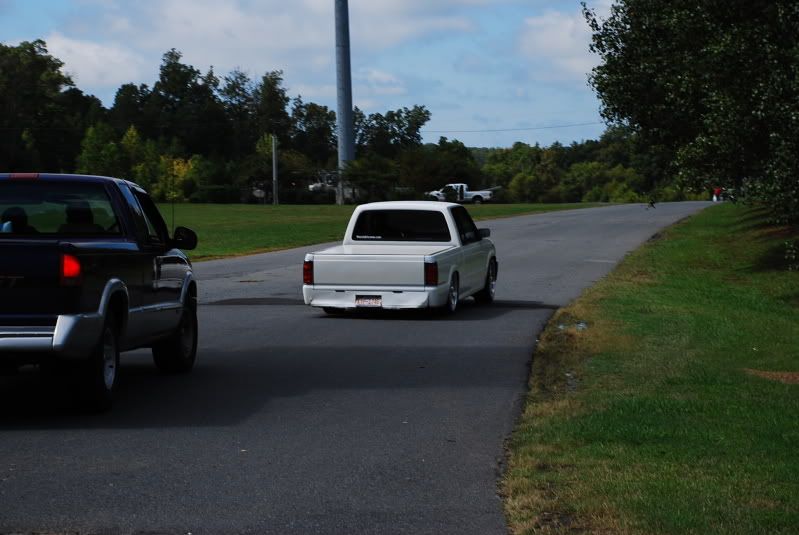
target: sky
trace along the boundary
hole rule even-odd
[[[423,104],[433,115],[423,131],[424,142],[437,142],[441,135],[477,147],[507,147],[518,141],[545,145],[599,138],[605,127],[599,114],[600,104],[586,79],[598,60],[588,49],[590,33],[577,0],[349,0],[353,102],[367,114]],[[82,91],[96,96],[109,108],[120,85],[131,82],[153,87],[164,52],[174,48],[183,53],[183,61],[205,72],[210,66],[221,77],[238,67],[256,81],[267,71],[282,69],[288,95],[336,108],[334,0],[0,0],[0,42],[9,46],[36,39],[45,39],[49,52],[64,62],[64,69]],[[600,16],[607,13],[612,0],[587,0]]]

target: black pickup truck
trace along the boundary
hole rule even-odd
[[[68,371],[79,380],[82,396],[96,409],[107,409],[111,404],[121,351],[151,346],[156,366],[166,372],[188,372],[195,363],[197,344],[197,288],[189,258],[178,249],[193,249],[198,241],[195,232],[179,226],[172,237],[154,202],[142,188],[126,180],[95,176],[18,173],[0,175],[0,369],[13,372],[23,365],[35,364],[45,368]]]

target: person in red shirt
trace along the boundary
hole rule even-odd
[[[716,187],[713,191],[713,202],[717,202],[721,200],[722,188],[720,187]]]

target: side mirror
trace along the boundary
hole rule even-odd
[[[490,237],[491,233],[490,229],[478,229],[478,237],[481,239]]]
[[[188,250],[192,250],[196,248],[198,240],[197,235],[194,231],[185,227],[177,227],[174,232],[174,236],[172,240],[172,246],[181,249]]]

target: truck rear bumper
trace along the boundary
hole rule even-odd
[[[83,314],[79,315],[64,315],[58,316],[55,326],[0,326],[0,361],[10,358],[16,358],[40,354],[45,356],[69,359],[86,358],[97,344],[103,327],[103,317],[98,314]]]
[[[351,309],[360,308],[407,309],[416,309],[442,306],[446,303],[448,291],[448,285],[444,284],[437,287],[429,287],[408,289],[399,287],[395,288],[375,287],[340,288],[327,286],[318,286],[303,285],[303,295],[305,304],[316,307]],[[356,297],[380,297],[381,305],[377,307],[361,307],[356,304]]]

